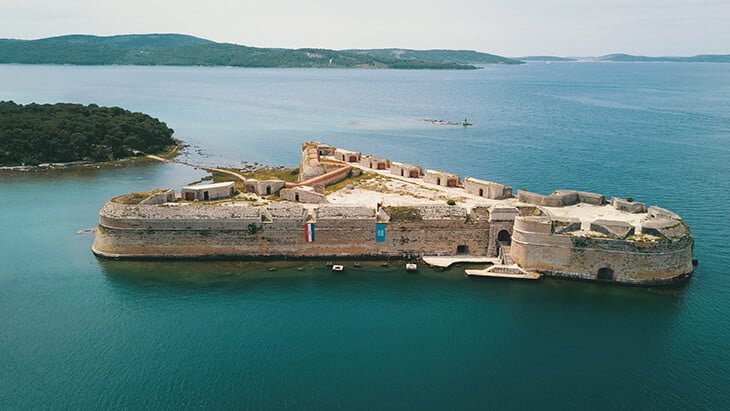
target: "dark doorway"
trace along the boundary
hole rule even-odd
[[[272,187],[268,186],[266,188],[266,195],[271,195],[271,188]]]
[[[378,163],[377,165],[377,169],[382,170],[386,169],[386,164],[384,163]]]
[[[410,177],[413,178],[418,178],[420,173],[419,172],[418,170],[411,170],[410,173]]]
[[[468,254],[468,246],[466,245],[458,245],[457,248],[456,253],[462,255]]]
[[[295,202],[299,202],[300,201],[299,194],[295,194]]]
[[[613,281],[614,279],[614,271],[609,267],[603,267],[598,270],[597,274],[597,278],[598,280],[607,281]]]
[[[499,230],[497,237],[497,241],[502,244],[507,246],[511,245],[511,237],[510,233],[506,230],[501,230],[500,232]]]
[[[437,185],[441,185],[441,179],[439,178],[437,178],[437,182],[436,183]]]
[[[480,188],[479,191],[479,196],[482,197],[483,197],[484,193],[484,190]]]
[[[401,169],[401,176],[404,176],[404,171],[405,170]]]
[[[208,191],[204,191],[203,193],[203,197],[204,201],[208,201],[209,199],[209,193]]]

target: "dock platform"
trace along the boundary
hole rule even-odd
[[[501,259],[493,257],[474,256],[464,255],[456,255],[454,256],[425,256],[421,259],[428,265],[440,268],[447,268],[455,264],[462,263],[487,264],[499,264]]]
[[[542,278],[542,274],[527,271],[514,264],[512,265],[496,265],[480,270],[469,269],[465,270],[466,276],[472,276],[515,279],[534,280],[538,280]]]

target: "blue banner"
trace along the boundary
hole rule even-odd
[[[386,224],[382,223],[376,223],[375,234],[376,232],[376,242],[385,242],[386,234]]]

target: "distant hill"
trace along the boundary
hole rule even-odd
[[[516,57],[515,59],[523,61],[533,61],[554,62],[566,62],[577,61],[577,59],[565,57],[553,56],[526,56],[524,57]]]
[[[485,64],[524,64],[522,61],[491,54],[479,52],[471,50],[446,50],[442,49],[426,50],[418,50],[389,48],[387,49],[359,49],[343,50],[343,51],[356,54],[403,61],[420,61],[463,64],[469,65],[474,64],[478,65]]]
[[[83,65],[143,65],[273,67],[387,68],[406,69],[476,69],[475,64],[521,64],[519,61],[489,54],[472,51],[432,50],[421,51],[411,50],[347,50],[259,48],[227,43],[219,43],[192,36],[177,34],[135,34],[113,36],[69,35],[33,40],[0,39],[0,64],[60,64]]]
[[[715,54],[717,55],[708,54],[685,57],[665,56],[654,57],[634,55],[624,54],[611,54],[595,58],[599,61],[634,62],[684,62],[689,63],[694,62],[717,63],[730,63],[730,55],[727,54],[723,55]]]

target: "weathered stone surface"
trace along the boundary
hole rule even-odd
[[[516,207],[500,206],[491,206],[490,211],[489,222],[502,221],[514,221],[515,217],[519,215],[519,211]]]
[[[390,170],[391,174],[402,177],[415,178],[420,178],[423,174],[422,169],[418,166],[410,164],[395,162],[390,163]]]
[[[578,202],[596,205],[601,205],[605,203],[605,196],[600,194],[580,191],[566,190],[557,190],[552,193],[555,195],[560,195],[574,193],[577,195]]]
[[[682,220],[679,215],[669,210],[655,206],[650,206],[647,211],[650,217],[657,218],[667,218],[677,220]]]
[[[165,189],[163,190],[157,190],[148,197],[140,201],[140,205],[157,205],[166,203],[171,202],[175,200],[175,193],[173,189]]]
[[[556,218],[551,220],[552,226],[552,232],[556,234],[563,234],[571,232],[579,231],[581,228],[581,222],[577,219],[560,219]]]
[[[493,199],[503,199],[512,197],[512,188],[502,184],[481,180],[471,177],[467,177],[464,182],[464,188],[468,193],[482,197]]]
[[[681,238],[688,235],[688,228],[682,221],[668,218],[657,218],[655,219],[647,219],[642,222],[642,234],[646,234],[671,239]]]
[[[459,175],[436,170],[426,170],[424,173],[423,180],[428,183],[446,187],[457,187],[461,184]]]
[[[691,253],[691,240],[688,235],[680,237],[673,241],[655,242],[639,242],[607,238],[597,238],[553,233],[550,229],[551,222],[548,217],[532,217],[518,216],[515,221],[510,252],[513,260],[522,268],[547,275],[589,279],[597,279],[599,270],[611,270],[613,281],[633,284],[669,282],[692,272]],[[601,226],[606,227],[605,221]]]
[[[635,228],[626,222],[621,221],[603,220],[595,220],[590,225],[590,230],[604,234],[610,238],[620,239],[624,239],[634,234]]]
[[[578,202],[578,196],[576,192],[563,192],[559,194],[544,195],[523,190],[518,190],[518,200],[525,203],[541,206],[552,207],[562,207],[577,204]]]
[[[636,202],[630,202],[627,200],[614,197],[611,201],[611,205],[618,210],[625,211],[631,213],[646,213],[647,211],[646,207],[644,203]]]
[[[317,192],[311,187],[301,186],[299,187],[287,188],[280,190],[279,195],[282,199],[294,202],[316,204],[326,203],[327,201],[325,194]]]
[[[283,187],[284,189],[286,183],[284,181],[276,179],[261,180],[253,179],[247,179],[244,183],[247,192],[254,193],[261,195],[270,195],[277,194]]]
[[[379,170],[386,170],[390,169],[390,162],[388,159],[382,158],[367,155],[361,157],[360,161],[360,165],[367,168]]]

